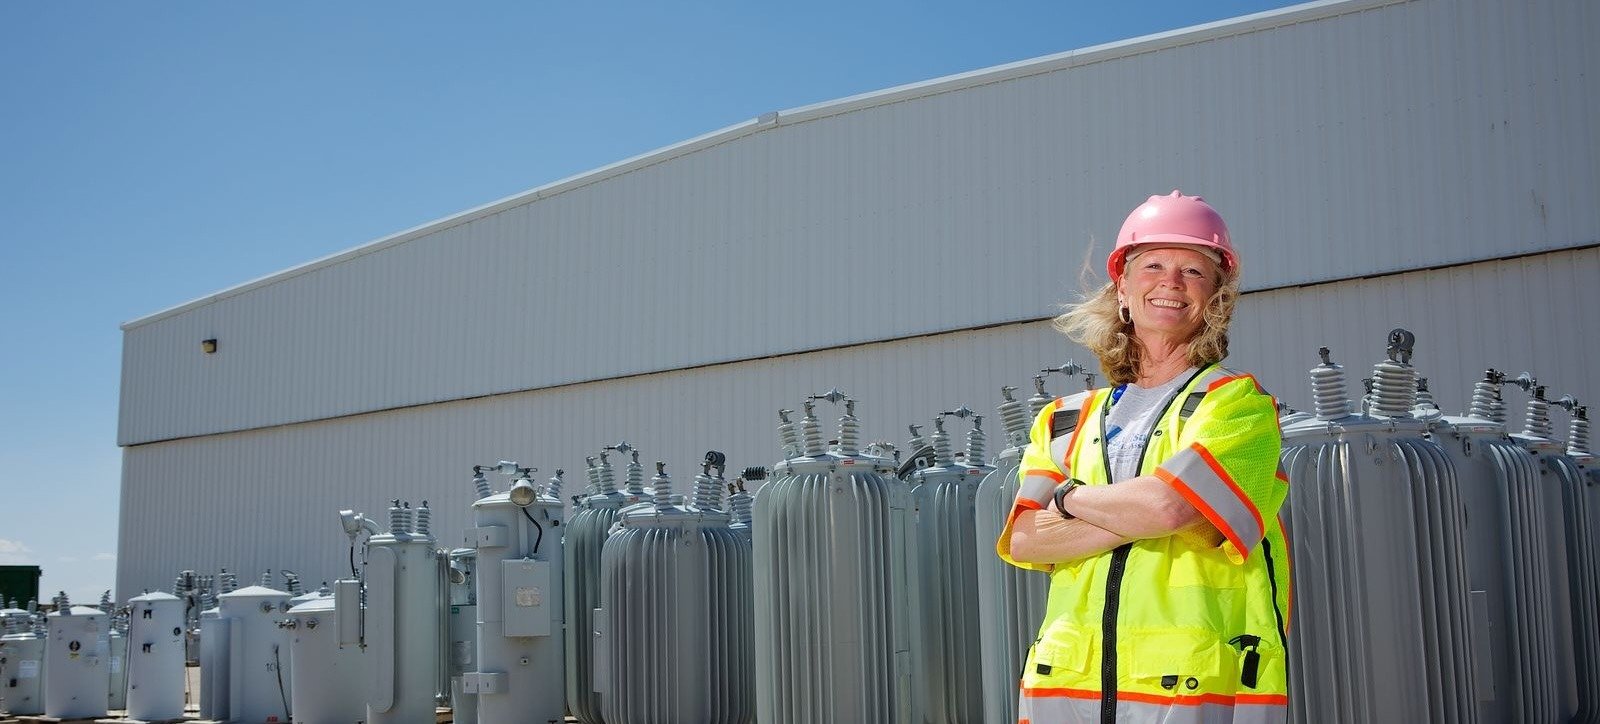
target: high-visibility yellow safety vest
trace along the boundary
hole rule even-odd
[[[1172,394],[1149,437],[1138,471],[1164,479],[1225,536],[1219,546],[1178,535],[1135,541],[1094,557],[1057,565],[1022,563],[1010,558],[1011,525],[1022,511],[1043,508],[1055,486],[1070,476],[1094,486],[1112,482],[1102,432],[1114,396],[1109,388],[1088,392],[1079,410],[1068,409],[1065,397],[1046,406],[1035,421],[1021,467],[1021,489],[996,551],[1012,565],[1050,572],[1051,582],[1045,618],[1021,676],[1019,719],[1030,724],[1069,722],[1277,722],[1287,718],[1286,648],[1290,601],[1289,552],[1279,509],[1287,494],[1287,480],[1278,468],[1281,439],[1275,402],[1250,376],[1210,364]]]

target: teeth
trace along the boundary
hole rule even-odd
[[[1181,309],[1188,305],[1185,303],[1171,300],[1159,299],[1152,299],[1149,303],[1155,306],[1167,308]]]

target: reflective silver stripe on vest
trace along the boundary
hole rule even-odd
[[[1116,722],[1137,724],[1148,723],[1207,724],[1279,724],[1287,720],[1287,707],[1282,705],[1243,704],[1235,705],[1206,703],[1169,705],[1127,701],[1118,702]],[[1019,721],[1028,721],[1032,724],[1096,724],[1101,721],[1100,705],[1098,699],[1092,700],[1062,696],[1021,696],[1019,703]]]
[[[1041,475],[1029,475],[1024,477],[1017,494],[1017,499],[1027,499],[1039,503],[1041,507],[1046,507],[1052,497],[1054,490],[1058,483],[1056,480]]]
[[[1208,460],[1209,454],[1200,444],[1196,443],[1180,451],[1159,467],[1168,475],[1160,476],[1180,491],[1188,499],[1232,541],[1241,555],[1247,555],[1264,536],[1265,531],[1258,512],[1214,459]]]

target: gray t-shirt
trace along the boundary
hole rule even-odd
[[[1167,399],[1193,375],[1195,368],[1189,368],[1164,384],[1146,389],[1130,382],[1110,411],[1106,420],[1106,448],[1111,468],[1112,482],[1118,482],[1136,477],[1141,456]]]

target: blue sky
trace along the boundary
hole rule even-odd
[[[14,0],[0,4],[0,311],[0,564],[30,563],[45,568],[43,587],[87,601],[113,585],[121,459],[116,433],[122,322],[443,216],[768,112],[1288,5],[1270,0],[1071,2],[722,3],[418,2],[127,3]]]

